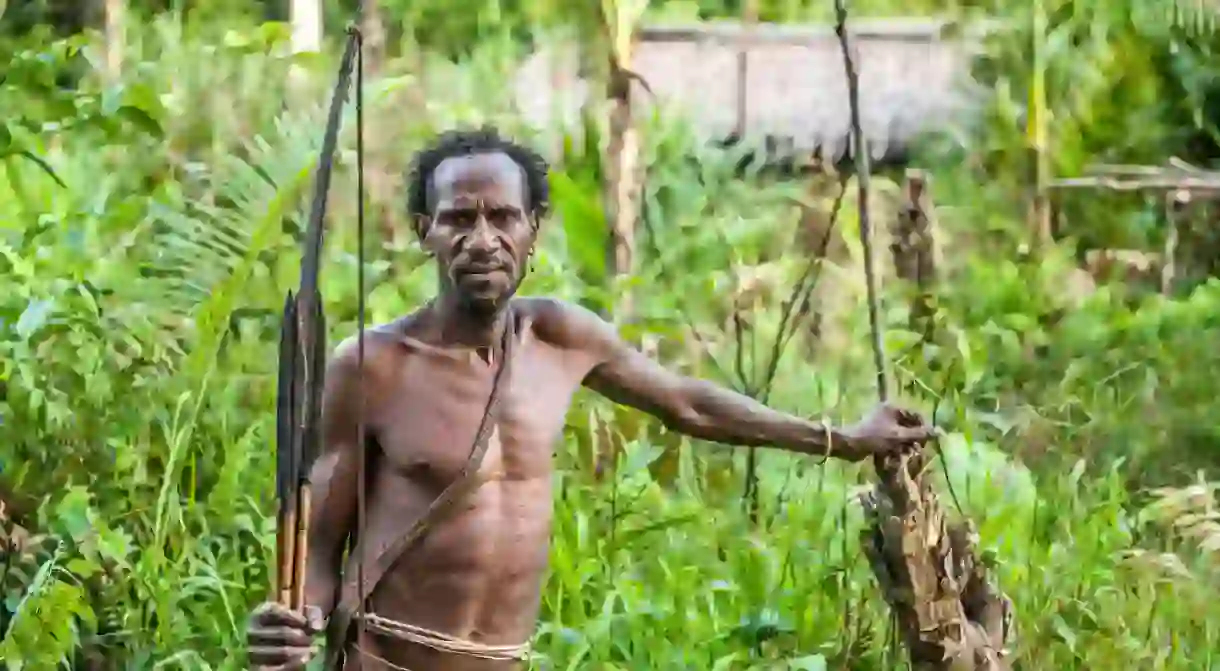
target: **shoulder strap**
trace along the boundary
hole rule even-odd
[[[477,475],[489,447],[491,435],[497,421],[498,405],[509,375],[517,329],[516,320],[511,308],[506,315],[506,324],[502,339],[502,362],[496,374],[483,416],[467,461],[459,475],[430,505],[426,511],[400,536],[379,553],[371,566],[365,566],[363,585],[356,578],[366,539],[358,539],[349,555],[339,593],[339,601],[329,619],[327,630],[327,669],[338,668],[333,665],[344,648],[352,618],[358,605],[370,595],[385,574],[400,557],[427,533],[431,524],[439,520],[462,496],[470,491],[477,482]]]

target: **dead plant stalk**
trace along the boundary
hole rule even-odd
[[[874,462],[880,483],[862,499],[868,524],[862,534],[862,545],[889,605],[915,668],[930,671],[1005,671],[1011,668],[1006,649],[1015,635],[1011,601],[988,583],[984,567],[976,560],[974,530],[968,521],[949,526],[925,470],[927,460],[920,451]],[[859,227],[864,257],[868,306],[879,399],[888,399],[888,383],[880,322],[869,206],[869,151],[860,120],[859,77],[848,34],[845,0],[835,0],[836,30],[844,62],[851,117],[852,144],[857,172]]]

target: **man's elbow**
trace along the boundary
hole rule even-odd
[[[706,381],[691,378],[668,405],[663,421],[668,429],[699,440],[741,446],[763,445],[771,442],[757,419],[745,403],[749,399],[722,389]]]

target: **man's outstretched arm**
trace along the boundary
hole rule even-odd
[[[621,340],[610,324],[583,308],[555,303],[550,310],[563,326],[555,331],[564,345],[589,357],[590,369],[584,381],[585,385],[612,400],[644,411],[660,419],[668,428],[699,439],[741,446],[772,446],[805,454],[826,455],[853,460],[865,458],[888,447],[887,442],[919,442],[930,437],[927,428],[893,426],[889,431],[893,436],[864,435],[855,428],[835,428],[771,409],[746,396],[709,382],[670,371]]]

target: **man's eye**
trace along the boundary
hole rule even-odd
[[[501,209],[499,210],[493,210],[490,214],[490,218],[492,222],[498,225],[514,224],[517,219],[516,214],[514,211],[506,209]]]

